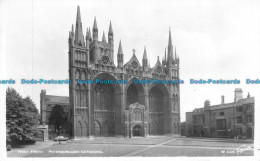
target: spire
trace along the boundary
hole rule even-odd
[[[81,7],[77,6],[77,14],[76,23],[79,22],[81,23],[81,19],[80,8]]]
[[[118,67],[121,67],[119,68],[123,67],[123,52],[121,43],[121,39],[120,41],[118,50],[117,59],[118,63]]]
[[[175,45],[175,60],[177,60],[177,56],[176,47]]]
[[[93,29],[93,33],[95,31],[99,31],[98,30],[96,19],[96,16],[94,19]]]
[[[92,36],[91,31],[89,26],[88,31],[89,29],[89,36],[91,42],[92,40]]]
[[[103,30],[103,33],[102,42],[106,43],[106,41],[105,32]]]
[[[146,46],[144,46],[144,50],[142,62],[144,72],[145,71],[147,66],[148,66],[148,61],[146,49]]]
[[[122,45],[121,44],[121,39],[120,41],[118,51],[118,56],[119,54],[123,55]]]
[[[110,22],[108,35],[113,35],[113,31],[111,21]]]
[[[167,62],[170,63],[173,61],[173,48],[171,34],[171,30],[169,30],[169,34],[168,47],[168,58]]]
[[[146,47],[145,45],[144,50],[143,59],[148,59],[147,56]]]
[[[78,5],[77,10],[76,24],[75,31],[75,44],[82,46],[84,46],[84,38],[82,29],[82,25],[80,12],[80,8]]]
[[[165,53],[164,60],[166,61],[167,60],[166,53],[166,47],[165,49]]]
[[[108,42],[109,44],[113,44],[113,33],[111,21],[110,22],[108,36]]]
[[[96,18],[95,16],[92,32],[93,30],[93,39],[94,41],[98,41],[98,29],[96,19]]]

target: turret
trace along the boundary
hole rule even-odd
[[[84,37],[82,27],[82,25],[80,12],[80,8],[78,5],[77,12],[76,22],[75,33],[75,37],[74,44],[77,45],[81,46],[85,46]]]
[[[123,52],[121,43],[121,39],[120,41],[118,51],[117,57],[118,63],[118,67],[123,67]]]
[[[162,60],[162,66],[165,66],[167,61],[166,54],[166,49],[165,47],[165,52],[164,56]]]
[[[98,29],[96,19],[96,17],[95,17],[92,31],[93,33],[93,41],[98,41]]]
[[[73,45],[74,39],[74,27],[72,23],[72,27],[70,32],[69,30],[69,43],[71,46],[71,42]]]
[[[102,42],[106,43],[106,41],[105,32],[103,30]]]

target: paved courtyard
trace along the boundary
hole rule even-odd
[[[242,140],[236,141],[232,139],[206,138],[191,138],[181,137],[177,138],[167,137],[150,137],[148,138],[134,138],[130,139],[126,138],[97,138],[90,140],[78,140],[59,143],[54,141],[42,142],[38,142],[34,145],[30,145],[13,149],[7,153],[7,157],[78,157],[76,156],[97,157],[109,156],[122,157],[149,156],[153,157],[166,156],[174,157],[175,156],[254,156],[253,147],[253,140]]]

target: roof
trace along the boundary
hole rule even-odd
[[[69,104],[69,97],[64,96],[60,96],[46,95],[46,100],[47,102],[58,103],[62,103]]]
[[[207,109],[212,110],[226,109],[227,108],[235,107],[247,104],[251,104],[254,103],[254,97],[249,97],[251,98],[246,98],[240,99],[236,102],[222,104],[216,105],[212,105],[208,107],[206,107]],[[203,108],[196,108],[192,111],[195,112],[203,112],[205,109],[205,107],[201,107]]]

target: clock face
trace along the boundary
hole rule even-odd
[[[134,69],[136,69],[138,67],[138,63],[135,61],[133,61],[132,64],[131,64]]]
[[[102,64],[106,64],[104,65],[109,64],[110,61],[108,56],[102,56],[101,60]]]

